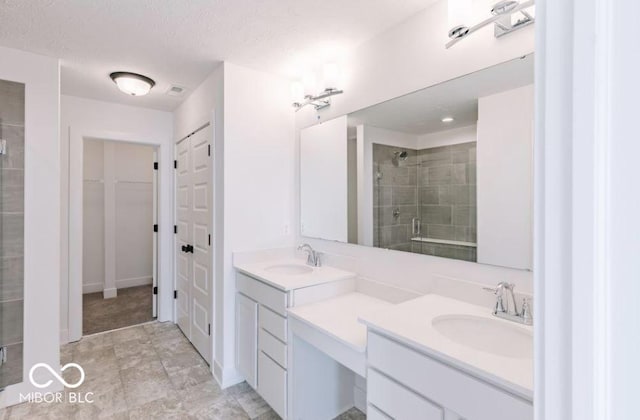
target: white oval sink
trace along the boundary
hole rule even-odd
[[[275,265],[265,268],[265,272],[266,271],[276,274],[289,275],[298,275],[311,273],[313,270],[311,267],[303,265],[295,264],[281,264],[279,265]]]
[[[533,342],[532,333],[524,329],[491,319],[467,315],[444,315],[432,319],[432,325],[436,330],[449,339],[459,344],[481,351],[512,358],[533,358]]]

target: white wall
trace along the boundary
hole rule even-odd
[[[224,93],[225,193],[224,276],[222,293],[217,294],[216,305],[224,312],[222,339],[216,346],[216,364],[220,363],[224,370],[235,369],[234,341],[235,333],[235,275],[232,265],[232,252],[294,245],[295,231],[292,221],[296,203],[294,168],[294,113],[289,100],[290,84],[287,80],[225,62],[224,69]]]
[[[69,316],[69,312],[81,304],[81,281],[69,283],[69,278],[81,279],[82,229],[82,163],[84,138],[98,138],[124,142],[134,142],[158,147],[159,177],[159,238],[160,242],[159,257],[159,306],[158,319],[162,321],[171,320],[173,316],[173,146],[172,136],[173,130],[171,113],[98,101],[70,96],[61,95],[61,120],[62,204],[62,242],[61,321],[62,330],[61,335],[63,341],[80,339],[81,333],[81,320],[76,316]],[[69,296],[76,299],[75,304],[69,304]]]
[[[534,49],[534,27],[529,27],[499,39],[494,38],[493,28],[485,28],[447,51],[444,46],[447,40],[447,2],[443,0],[395,27],[369,40],[352,52],[342,65],[345,73],[344,94],[334,97],[331,107],[320,112],[320,120],[326,120],[342,115],[466,74],[531,53]],[[417,255],[319,240],[308,240],[320,250],[331,253],[357,256],[368,263],[363,269],[374,279],[392,282],[400,286],[429,288],[430,279],[435,277],[454,278],[494,285],[500,280],[515,282],[521,291],[532,291],[531,272],[515,270],[429,256]],[[300,129],[317,123],[317,114],[311,107],[296,113],[296,129]],[[297,241],[308,241],[299,236]]]
[[[153,234],[151,230],[153,223],[153,148],[134,144],[111,142],[88,138],[84,143],[83,250],[83,294],[105,290],[105,234],[105,172],[113,173],[114,190],[115,194],[110,198],[114,201],[115,217],[113,221],[106,229],[115,231],[115,248],[112,271],[115,277],[113,287],[118,289],[152,283],[153,245]],[[110,168],[106,169],[104,147],[108,145],[114,152],[114,159]]]
[[[532,269],[533,229],[533,136],[534,113],[533,84],[479,99],[477,158],[477,196],[478,262],[481,263],[525,269]]]
[[[55,297],[60,293],[60,183],[59,90],[59,64],[57,59],[0,47],[0,79],[25,83],[25,184],[24,197],[25,203],[24,226],[24,366],[23,378],[27,378],[30,367],[39,362],[47,363],[55,369],[59,367],[60,303]],[[10,386],[0,393],[0,407],[18,403],[20,393],[61,390],[61,385],[55,381],[49,389],[37,389],[27,381]],[[36,374],[36,378],[42,383],[50,378]]]

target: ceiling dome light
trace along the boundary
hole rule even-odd
[[[153,80],[143,75],[129,72],[114,72],[110,74],[110,78],[115,82],[119,90],[129,95],[136,96],[142,96],[148,94],[150,90],[155,84]]]

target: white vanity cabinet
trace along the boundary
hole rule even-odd
[[[289,299],[289,293],[275,288],[241,273],[237,273],[236,322],[236,352],[237,368],[244,376],[248,384],[253,387],[280,416],[285,419],[287,379],[286,362],[287,358],[286,331],[286,310]]]
[[[465,420],[522,420],[533,419],[533,407],[531,401],[502,389],[449,365],[436,360],[404,344],[370,330],[368,334],[367,401],[369,418],[384,419]]]

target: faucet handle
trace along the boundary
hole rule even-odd
[[[497,288],[485,287],[481,288],[485,291],[494,293],[496,296],[496,304],[494,314],[501,312],[508,312],[507,308],[504,303],[503,296],[503,287],[500,283]]]

